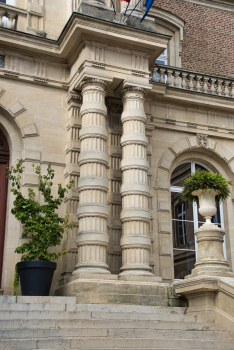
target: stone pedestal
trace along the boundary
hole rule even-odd
[[[197,237],[198,253],[197,260],[190,276],[186,276],[185,280],[174,282],[174,286],[177,293],[184,296],[188,299],[189,306],[187,310],[187,314],[196,314],[199,322],[216,323],[217,328],[217,320],[221,320],[217,313],[221,312],[224,324],[222,330],[229,330],[234,324],[234,314],[223,313],[222,309],[219,310],[218,299],[222,299],[224,294],[229,296],[229,303],[233,303],[234,293],[234,288],[231,286],[234,285],[234,275],[227,262],[224,257],[223,248],[223,237],[225,232],[216,225],[211,223],[210,220],[211,216],[205,218],[208,222],[195,231],[196,239]],[[227,281],[228,288],[220,287],[223,283],[223,276]],[[207,206],[206,211],[213,207]]]
[[[204,275],[211,276],[230,277],[234,277],[233,273],[224,257],[223,248],[223,237],[225,234],[224,230],[223,230],[214,224],[210,223],[211,224],[205,224],[195,231],[195,235],[197,240],[198,249],[197,260],[195,264],[195,267],[192,271],[191,275],[184,277],[187,279],[195,277]]]

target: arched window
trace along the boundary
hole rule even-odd
[[[6,138],[0,129],[0,290],[1,288],[2,273],[3,261],[4,246],[5,236],[5,226],[6,214],[7,192],[7,180],[5,170],[5,165],[9,165],[9,156],[10,156],[8,143]]]
[[[198,212],[197,204],[194,201],[193,203],[184,201],[181,199],[180,194],[182,191],[183,181],[193,173],[198,170],[207,170],[207,168],[200,164],[193,162],[183,163],[176,167],[171,176],[171,205],[172,215],[173,237],[173,246],[174,268],[174,279],[181,279],[190,274],[194,266],[196,259],[196,245],[194,231],[202,225],[206,221]],[[224,230],[223,210],[222,203],[216,203],[217,211],[216,215],[212,218],[212,222],[216,224]],[[226,258],[225,241],[224,243],[224,253]]]

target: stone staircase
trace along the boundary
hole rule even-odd
[[[186,308],[180,307],[149,306],[97,304],[76,304],[76,297],[20,297],[0,296],[0,349],[10,350],[15,349],[19,350],[50,349],[56,350],[61,349],[65,350],[70,349],[164,349],[172,350],[187,349],[211,349],[234,350],[234,341],[229,341],[227,332],[215,332],[213,324],[205,324],[197,322],[195,316],[185,314]]]

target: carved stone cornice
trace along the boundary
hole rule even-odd
[[[70,92],[69,92],[66,97],[67,103],[69,104],[73,102],[81,103],[82,101],[82,99],[81,95],[77,92],[72,92],[74,91]]]
[[[83,80],[80,85],[83,88],[85,85],[90,84],[100,84],[104,86],[105,88],[107,87],[107,83],[104,80],[95,78],[89,78],[84,80]]]

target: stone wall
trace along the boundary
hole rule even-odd
[[[234,76],[233,51],[234,43],[233,28],[234,24],[233,9],[232,5],[225,5],[220,2],[197,1],[195,2],[184,0],[155,0],[154,5],[170,12],[178,16],[186,22],[184,28],[184,36],[182,54],[182,67],[191,70],[232,77]]]

